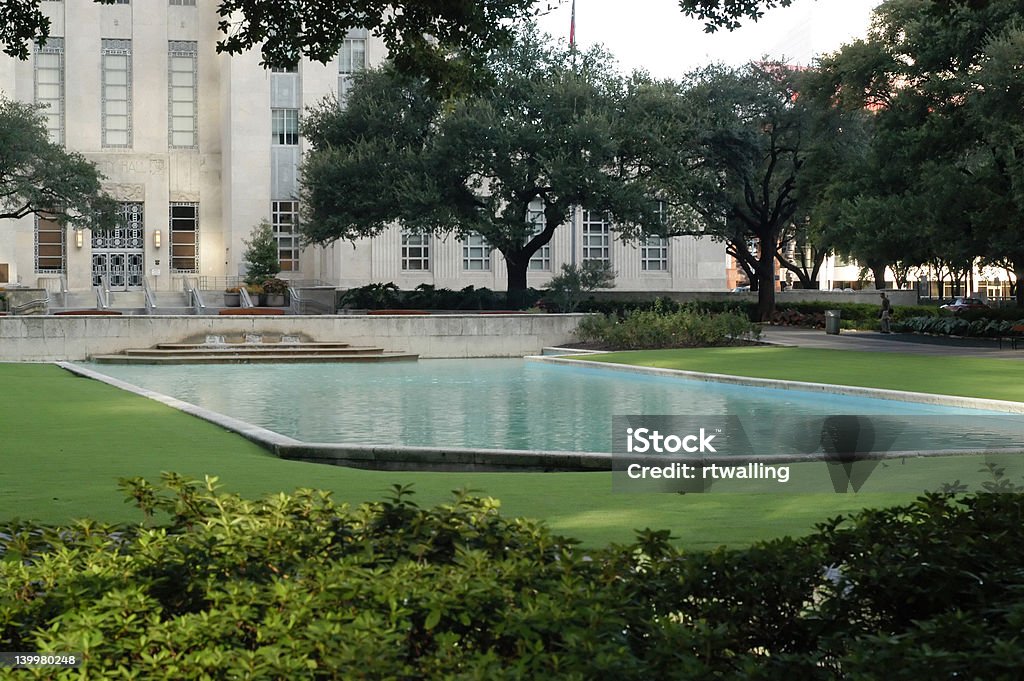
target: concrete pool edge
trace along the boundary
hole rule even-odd
[[[70,362],[53,363],[74,375],[98,381],[160,403],[229,430],[262,447],[280,459],[385,471],[462,472],[612,472],[613,454],[603,452],[584,452],[463,448],[304,442],[223,414],[127,382]],[[860,455],[860,459],[877,460],[953,456],[978,456],[996,454],[1023,454],[1019,448],[1001,450],[928,450],[873,452]],[[766,455],[743,459],[768,464],[789,464],[822,462],[821,456],[816,454]],[[601,368],[648,369],[652,368],[573,360],[573,364],[593,365]],[[735,463],[735,458],[704,456],[702,463]],[[546,361],[558,358],[542,357]]]
[[[1024,414],[1024,402],[1011,401],[917,392],[822,383],[805,382],[779,379],[770,379],[613,363],[572,358],[568,356],[536,355],[523,358],[529,361],[604,369],[624,372],[690,379],[698,381],[730,384],[744,386],[824,393],[969,409],[975,409],[1017,414]]]
[[[55,362],[54,364],[74,375],[98,381],[152,400],[237,433],[283,459],[378,470],[410,470],[443,472],[466,471],[510,472],[578,472],[611,470],[611,454],[599,452],[537,451],[524,450],[420,447],[391,445],[370,445],[339,443],[312,443],[300,441],[259,426],[147,389],[70,362]]]
[[[164,394],[149,390],[91,369],[68,362],[54,362],[57,366],[77,376],[92,379],[158,402],[175,409],[222,427],[238,434],[275,453],[279,447],[286,447],[304,444],[299,441],[264,428],[250,424],[239,419],[206,409]]]

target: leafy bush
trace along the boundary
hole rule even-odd
[[[457,494],[451,503],[424,510],[412,503],[409,490],[397,487],[390,499],[353,508],[333,503],[328,493],[304,490],[251,502],[217,491],[213,479],[201,484],[168,474],[159,488],[137,479],[125,485],[149,523],[126,528],[82,521],[60,529],[15,522],[0,528],[0,646],[7,650],[83,652],[85,669],[22,671],[26,678],[302,678],[311,679],[390,678],[843,679],[1016,679],[1024,652],[1024,576],[1018,549],[1024,541],[1024,494],[928,495],[909,505],[829,520],[808,537],[759,543],[747,549],[689,553],[674,547],[668,531],[643,530],[634,544],[584,551],[535,522],[501,517],[495,501]]]
[[[263,281],[261,285],[264,293],[274,295],[283,295],[287,294],[289,285],[287,281],[274,277]]]
[[[575,312],[582,301],[584,294],[599,289],[614,288],[615,274],[608,263],[599,261],[587,261],[580,265],[565,263],[561,265],[561,272],[553,277],[548,286],[548,295],[547,299],[558,312],[570,313]]]
[[[485,287],[479,288],[468,286],[458,291],[445,288],[438,288],[428,284],[421,284],[411,291],[401,290],[393,283],[376,283],[350,289],[340,294],[337,300],[338,308],[359,309],[480,310],[510,309],[505,294]],[[536,305],[542,294],[534,289],[528,289],[523,296],[525,307]]]
[[[971,320],[965,316],[943,316],[939,317],[917,317],[901,320],[893,325],[893,330],[931,334],[991,338],[1015,335],[1014,328],[1024,325],[1024,319],[1010,320],[999,320],[982,318]]]
[[[686,347],[700,347],[728,345],[760,338],[760,326],[750,322],[745,316],[734,313],[710,315],[684,309],[679,311],[665,313],[655,310],[634,312],[621,319],[614,315],[592,315],[581,321],[575,332],[576,338],[586,343],[598,343],[605,347],[623,350]]]

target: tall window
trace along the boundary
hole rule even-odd
[[[299,205],[297,201],[272,201],[272,226],[274,235],[278,248],[278,259],[282,271],[290,272],[299,270],[299,252],[298,215]]]
[[[401,256],[402,260],[401,264],[402,270],[411,271],[428,271],[430,267],[430,234],[403,232],[402,237]]]
[[[104,39],[102,43],[102,143],[103,147],[131,147],[131,41]]]
[[[339,100],[344,100],[350,90],[353,74],[366,69],[366,51],[367,33],[366,29],[354,29],[348,33],[342,44],[338,57],[338,94]]]
[[[35,103],[43,107],[42,111],[50,138],[54,143],[62,145],[64,141],[64,39],[50,37],[45,46],[37,45],[35,51],[35,70],[34,75]]]
[[[650,236],[641,244],[641,269],[644,271],[668,271],[668,239],[658,236]]]
[[[37,273],[64,273],[66,260],[65,245],[65,228],[53,218],[37,216],[35,224],[35,267]]]
[[[487,243],[482,234],[475,233],[467,236],[463,243],[463,269],[467,271],[489,271],[491,268],[491,248]]]
[[[198,272],[198,204],[192,203],[171,203],[169,207],[169,224],[171,269],[176,272]]]
[[[170,41],[168,63],[169,67],[168,82],[169,143],[171,147],[193,148],[197,146],[197,121],[198,117],[197,96],[197,43],[193,41]]]
[[[546,227],[546,217],[543,202],[539,200],[534,200],[529,205],[527,218],[534,226],[531,238],[543,231]],[[531,258],[528,266],[530,270],[545,271],[551,271],[551,249],[550,242],[541,247]]]
[[[298,109],[272,109],[272,144],[277,145],[297,145],[299,136],[298,129]]]
[[[611,241],[610,224],[607,214],[588,210],[584,211],[582,229],[583,233],[582,242],[583,249],[582,258],[584,262],[595,261],[610,264],[610,249]]]

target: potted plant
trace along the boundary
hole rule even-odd
[[[286,281],[276,277],[272,277],[264,281],[262,285],[266,298],[266,305],[270,307],[283,307],[286,303],[286,295],[288,291],[288,284]]]
[[[225,289],[224,296],[224,303],[225,307],[240,307],[240,292],[239,294],[240,287],[236,286]]]
[[[245,288],[249,295],[254,306],[259,306],[263,303],[261,297],[264,292],[262,287],[258,284],[246,284]]]

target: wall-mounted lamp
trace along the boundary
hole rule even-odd
[[[156,229],[153,233],[153,242],[154,248],[159,249],[161,246],[161,231]]]
[[[75,231],[75,246],[78,248],[82,248],[84,244],[84,237],[83,232],[80,228]]]

